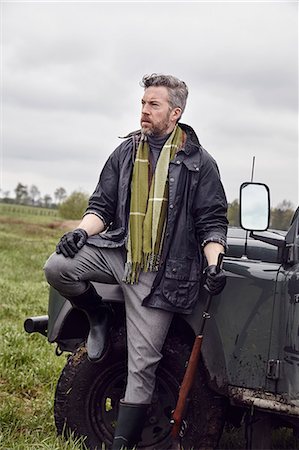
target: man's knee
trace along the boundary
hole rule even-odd
[[[55,287],[60,284],[62,273],[65,273],[68,264],[67,258],[60,254],[53,253],[46,262],[44,268],[44,270],[45,276],[48,282],[51,286]]]

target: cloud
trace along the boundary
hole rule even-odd
[[[45,2],[7,3],[2,4],[3,151],[2,184],[1,189],[12,191],[19,181],[28,184],[37,184],[41,191],[51,194],[57,187],[64,186],[71,190],[79,186],[89,192],[93,190],[100,170],[108,156],[119,143],[117,137],[139,127],[140,99],[143,92],[138,83],[145,73],[159,72],[172,73],[185,80],[189,86],[190,94],[183,120],[195,128],[203,145],[211,152],[218,162],[229,199],[237,198],[239,185],[248,175],[253,154],[257,156],[256,175],[270,185],[274,205],[286,198],[296,203],[298,199],[298,38],[298,4],[290,2],[158,2]]]

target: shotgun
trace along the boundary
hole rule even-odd
[[[203,333],[206,321],[206,320],[210,318],[209,311],[210,306],[212,298],[212,294],[208,294],[206,305],[202,315],[202,319],[200,328],[199,333],[195,338],[192,350],[187,366],[182,383],[180,387],[178,399],[175,409],[173,412],[172,417],[171,424],[173,425],[172,432],[173,439],[177,439],[180,434],[182,425],[183,418],[185,411],[185,407],[187,398],[190,390],[194,383],[201,351],[201,347],[203,338]],[[220,271],[221,265],[223,260],[224,254],[220,253],[218,257],[216,269],[217,273]]]

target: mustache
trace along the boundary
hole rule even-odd
[[[149,118],[146,116],[141,116],[141,121],[147,122],[151,122]]]

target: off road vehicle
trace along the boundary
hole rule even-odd
[[[222,431],[224,420],[237,424],[247,416],[247,448],[269,448],[269,427],[276,423],[283,424],[297,431],[299,427],[299,217],[298,208],[287,232],[268,230],[270,208],[269,203],[269,190],[264,184],[247,182],[242,184],[240,191],[240,228],[229,227],[228,248],[223,264],[227,279],[226,287],[221,294],[213,298],[204,334],[201,356],[196,379],[187,402],[186,412],[181,433],[182,445],[184,449],[216,446]],[[57,354],[68,352],[67,362],[57,383],[54,410],[56,427],[59,434],[73,432],[78,436],[86,436],[85,444],[91,449],[109,448],[113,438],[119,403],[124,391],[126,375],[126,338],[124,301],[121,290],[118,285],[103,285],[95,283],[96,288],[106,302],[110,303],[115,313],[110,338],[110,346],[101,360],[96,363],[88,361],[85,344],[89,329],[88,321],[83,312],[76,309],[54,289],[50,288],[48,315],[25,319],[25,328],[28,333],[37,332],[44,334],[50,343],[57,344]],[[164,449],[171,447],[171,414],[175,407],[180,386],[193,343],[201,322],[207,294],[203,288],[194,313],[190,316],[176,315],[164,346],[163,357],[157,372],[157,381],[153,402],[148,411],[146,423],[138,449]]]

